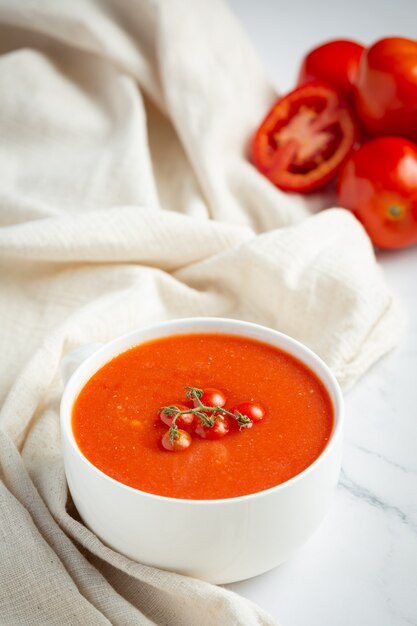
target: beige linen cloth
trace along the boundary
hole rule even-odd
[[[255,54],[227,7],[215,0],[0,0],[0,247],[1,269],[0,308],[0,393],[3,404],[0,420],[0,625],[161,625],[271,625],[275,622],[257,606],[222,588],[137,564],[107,548],[82,525],[69,501],[60,452],[58,408],[62,385],[58,369],[62,355],[80,344],[106,340],[143,325],[181,316],[227,316],[259,322],[290,334],[313,348],[330,365],[344,388],[350,387],[367,368],[398,341],[399,317],[363,230],[350,214],[338,208],[315,214],[315,210],[332,202],[325,197],[304,198],[280,192],[256,171],[247,158],[250,136],[275,97]]]

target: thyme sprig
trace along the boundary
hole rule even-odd
[[[178,418],[183,414],[194,414],[201,422],[204,427],[212,428],[218,419],[224,419],[225,414],[235,419],[241,429],[249,427],[252,423],[249,417],[238,412],[234,413],[220,406],[208,406],[203,404],[201,400],[203,394],[203,390],[192,386],[185,386],[186,398],[191,401],[196,402],[197,406],[184,410],[180,410],[174,405],[164,406],[159,410],[165,415],[173,418],[169,430],[169,439],[172,444],[179,436],[178,427],[176,423]]]

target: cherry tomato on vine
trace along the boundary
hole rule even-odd
[[[377,136],[384,135],[399,135],[417,142],[417,41],[398,37],[392,37],[379,40],[365,52],[361,60],[355,88],[355,107],[358,115],[365,129],[369,134]]]
[[[218,439],[228,434],[229,430],[229,424],[228,420],[226,416],[219,416],[215,421],[213,427],[205,427],[200,421],[196,426],[194,430],[195,434],[204,439],[212,440],[214,439]]]
[[[350,209],[363,224],[374,244],[382,248],[401,248],[417,243],[417,145],[401,137],[380,137],[367,143],[351,156],[341,172],[338,188],[338,196],[340,206]]]
[[[332,40],[321,45],[311,50],[303,59],[299,74],[298,86],[310,81],[317,80],[326,82],[342,92],[347,98],[351,95],[358,71],[360,60],[365,49],[363,45],[350,40]]]
[[[220,390],[213,388],[208,388],[203,390],[203,394],[200,400],[202,404],[208,407],[221,407],[225,406],[226,402],[226,397],[224,393]],[[199,403],[194,399],[194,406],[197,407],[199,406]]]
[[[176,418],[176,424],[178,428],[187,430],[191,428],[194,422],[195,417],[193,413],[184,413]],[[162,422],[168,426],[171,426],[173,420],[173,416],[169,416],[164,414],[163,409],[159,413],[159,418]],[[190,407],[180,404],[174,406],[180,411],[186,410]]]
[[[356,139],[357,133],[356,123],[348,106],[336,90],[324,83],[312,82],[299,87],[276,102],[253,137],[252,150],[253,161],[257,167],[270,181],[283,190],[303,192],[309,192],[324,186],[334,177],[349,154]]]
[[[171,441],[169,431],[166,432],[162,438],[161,443],[164,448],[169,451],[179,452],[187,449],[191,444],[192,439],[189,433],[179,428],[178,433],[178,437]]]
[[[257,423],[263,419],[265,415],[265,410],[261,404],[253,402],[244,402],[232,408],[232,412],[236,413],[240,413],[248,417],[253,423]]]

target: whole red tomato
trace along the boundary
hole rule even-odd
[[[299,87],[277,101],[271,109],[253,137],[252,150],[252,158],[258,169],[276,186],[287,191],[309,192],[322,187],[335,177],[337,172],[351,150],[357,135],[357,129],[354,117],[342,96],[330,85],[316,81]]]
[[[205,388],[200,398],[201,405],[202,404],[209,407],[221,407],[225,406],[226,402],[226,397],[224,393],[220,390],[213,388]],[[194,407],[200,406],[199,400],[193,400]]]
[[[340,206],[350,209],[363,224],[374,244],[382,248],[401,248],[417,243],[417,145],[400,137],[382,137],[370,141],[364,145],[348,159],[341,173],[338,186],[338,196]]]
[[[216,418],[212,427],[206,427],[199,421],[194,430],[195,434],[202,438],[211,440],[218,439],[228,434],[230,428],[229,423],[227,416],[223,414],[217,417]]]
[[[265,414],[265,410],[261,404],[253,402],[246,401],[236,406],[232,410],[233,413],[237,413],[245,416],[249,418],[252,423],[256,423],[260,421],[264,418]]]
[[[354,96],[357,113],[366,131],[372,135],[399,135],[417,141],[417,41],[398,37],[382,39],[369,48],[362,57],[356,82]]]
[[[330,84],[345,94],[345,96],[350,96],[355,82],[361,58],[365,49],[363,45],[350,40],[332,40],[313,49],[303,59],[299,74],[298,85],[315,80],[323,81]]]
[[[178,452],[185,451],[191,444],[192,440],[190,434],[184,430],[178,429],[177,437],[171,440],[170,433],[171,432],[167,431],[162,438],[161,441],[162,446],[165,450]]]
[[[184,430],[190,429],[194,423],[194,414],[190,412],[181,414],[177,417],[176,422],[177,427]],[[165,425],[171,426],[174,416],[172,415],[166,415],[163,408],[159,412],[159,418]],[[190,408],[181,404],[174,405],[178,411],[186,411]]]

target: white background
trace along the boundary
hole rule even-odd
[[[228,586],[259,604],[285,626],[417,626],[417,251],[416,247],[404,251],[377,254],[387,281],[402,303],[408,318],[408,327],[401,346],[378,363],[346,397],[347,411],[343,468],[340,484],[330,510],[322,525],[310,541],[288,562],[261,577]],[[281,91],[293,87],[301,58],[308,49],[328,39],[348,37],[368,44],[383,36],[399,35],[417,38],[417,0],[364,0],[304,1],[228,0],[251,38],[261,57],[273,84]]]
[[[252,40],[274,85],[280,90],[287,90],[294,86],[299,64],[306,51],[327,40],[337,38],[351,38],[363,43],[369,44],[385,36],[405,36],[417,39],[417,0],[228,0],[230,5]]]

